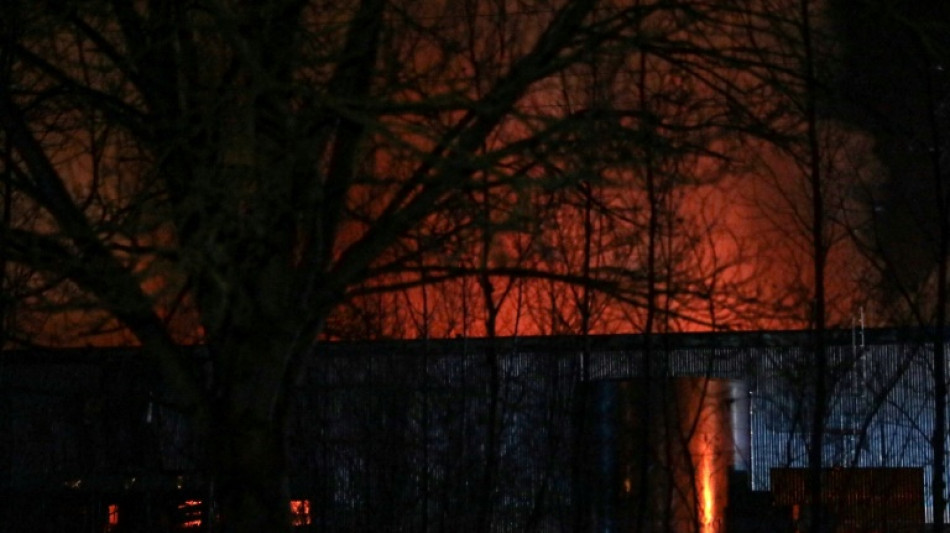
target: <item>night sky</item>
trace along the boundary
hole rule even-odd
[[[936,213],[933,148],[950,154],[950,119],[947,108],[950,101],[950,2],[940,0],[834,0],[830,3],[832,26],[839,41],[841,63],[835,67],[836,77],[832,85],[828,113],[832,118],[847,121],[872,133],[876,139],[875,152],[889,173],[880,190],[872,191],[877,218],[876,238],[888,256],[901,259],[895,262],[897,278],[907,286],[916,286],[931,272],[935,253]],[[950,170],[950,156],[941,157],[944,180]]]

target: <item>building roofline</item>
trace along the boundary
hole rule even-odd
[[[576,335],[497,337],[493,339],[484,337],[462,337],[451,339],[428,339],[357,341],[331,341],[321,344],[333,354],[346,353],[370,353],[382,350],[404,353],[417,353],[427,350],[433,353],[443,353],[458,352],[460,343],[463,351],[483,351],[491,344],[502,349],[529,352],[548,352],[555,346],[560,350],[581,350],[586,346],[592,351],[608,351],[645,348],[647,342],[660,349],[698,349],[811,346],[813,330],[757,330],[755,331],[694,332],[645,335],[641,334],[602,334],[586,336]],[[874,345],[885,345],[932,342],[934,328],[907,327],[900,328],[831,329],[826,331],[826,346]]]
[[[535,352],[550,352],[554,346],[559,351],[580,351],[586,347],[595,352],[643,349],[649,341],[656,349],[706,349],[809,346],[812,341],[813,330],[757,330],[751,331],[696,332],[656,334],[601,334],[586,336],[579,335],[480,337],[466,337],[430,339],[405,339],[358,341],[325,341],[318,344],[330,356],[340,356],[346,354],[377,354],[381,351],[392,353],[438,353],[481,352],[492,346],[506,351]],[[86,364],[121,363],[136,360],[134,356],[141,350],[137,347],[82,347],[78,348],[24,348],[0,350],[0,364]],[[826,331],[826,345],[833,347],[855,345],[887,345],[932,342],[934,328],[907,327],[848,329],[830,329]],[[206,353],[201,346],[190,347],[197,355]],[[950,338],[950,329],[945,336]]]

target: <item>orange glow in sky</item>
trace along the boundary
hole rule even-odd
[[[487,334],[486,307],[498,312],[494,333],[500,336],[644,332],[649,321],[654,332],[808,328],[810,284],[807,197],[801,172],[790,157],[760,141],[742,138],[741,147],[710,133],[692,139],[667,130],[673,145],[703,143],[700,149],[657,159],[643,157],[638,143],[627,143],[622,151],[633,150],[618,162],[607,156],[589,169],[571,156],[545,156],[542,166],[505,153],[504,147],[537,134],[533,127],[590,105],[590,89],[602,90],[612,106],[667,118],[675,131],[687,131],[721,116],[711,89],[652,55],[640,63],[634,53],[605,85],[574,72],[535,84],[482,149],[488,154],[498,150],[494,180],[524,165],[524,178],[545,186],[502,189],[460,211],[436,212],[379,260],[385,263],[405,255],[406,271],[387,268],[366,284],[402,287],[394,294],[353,297],[352,317],[338,313],[342,338],[480,337]],[[394,51],[408,72],[420,73],[443,67],[458,77],[420,76],[421,87],[394,93],[395,101],[416,102],[421,96],[476,93],[492,76],[473,67],[483,63],[502,67],[512,58],[498,58],[491,39],[475,39],[471,53],[457,53],[438,39],[396,39]],[[137,341],[110,315],[88,311],[90,304],[77,305],[52,313],[47,302],[32,302],[36,310],[18,309],[18,327],[43,344],[54,346],[130,345]],[[452,3],[413,3],[408,16],[417,16],[425,31],[498,36],[509,42],[513,57],[530,48],[553,10],[517,14],[496,28],[495,9],[502,10],[509,2],[484,4],[485,17],[446,16]],[[177,342],[191,344],[205,341],[195,304],[178,296],[189,284],[185,274],[151,255],[131,257],[116,255],[132,268]],[[366,172],[386,179],[412,174],[421,161],[406,153],[425,154],[443,141],[422,115],[395,113],[381,124],[388,133],[373,139],[374,150]],[[843,245],[845,234],[829,230],[828,290],[829,314],[837,324],[850,324],[860,269],[857,254]],[[404,185],[395,180],[395,185],[354,186],[345,201],[359,216],[344,222],[335,240],[337,253],[360,238]],[[849,168],[853,160],[873,160],[871,141],[849,132],[849,142],[833,163],[848,173],[828,190],[829,202],[851,213],[848,192],[865,183],[870,170]],[[77,201],[91,194],[97,161],[79,140],[68,138],[51,143],[64,146],[62,174],[72,177]],[[482,266],[546,274],[532,278],[491,277],[491,288],[484,291],[473,274],[430,285],[423,296],[417,269],[423,265],[438,274],[458,268],[471,273]],[[647,226],[651,205],[661,212],[656,272],[646,275]],[[659,35],[680,24],[675,10],[659,9],[644,23],[655,26]],[[142,242],[174,247],[169,229],[157,224]],[[727,28],[704,27],[703,44],[740,38]],[[600,282],[598,293],[588,297],[577,283],[586,266]],[[492,237],[481,239],[476,210],[488,205],[486,218],[497,226]],[[554,170],[583,172],[570,187],[552,187]],[[646,294],[653,292],[663,321],[646,320]],[[656,175],[662,198],[646,199],[645,174]],[[120,205],[125,197],[117,184],[99,191],[110,204]],[[585,235],[585,200],[593,199],[592,235]],[[453,226],[467,229],[443,244],[441,233]],[[108,145],[104,164],[117,164],[121,155]],[[642,102],[630,86],[642,69]],[[619,126],[639,132],[643,125],[624,118]],[[759,82],[738,72],[735,87]],[[689,95],[698,105],[679,108],[674,102]],[[448,124],[458,119],[457,110],[438,118]],[[671,30],[670,38],[691,40],[690,34]],[[591,243],[590,257],[584,257],[585,238]],[[406,251],[419,245],[421,259]],[[480,247],[490,246],[484,266]],[[741,158],[734,166],[721,163],[728,158]],[[577,192],[586,183],[588,197]]]

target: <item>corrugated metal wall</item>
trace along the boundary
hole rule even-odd
[[[321,500],[336,503],[325,515],[326,526],[357,531],[372,529],[374,520],[410,531],[454,520],[472,524],[485,498],[480,486],[486,462],[489,352],[497,354],[502,385],[498,397],[500,417],[495,432],[500,446],[499,469],[491,495],[496,527],[501,531],[520,531],[545,524],[554,530],[571,523],[572,471],[577,383],[585,360],[590,380],[631,378],[641,374],[644,357],[643,337],[589,340],[587,356],[579,339],[500,340],[493,346],[472,340],[335,346],[313,367],[301,398],[304,414],[300,419],[313,433],[301,428],[296,452],[312,469],[313,476],[299,482]],[[851,344],[847,340],[829,346],[832,394],[827,416],[824,457],[826,466],[867,467],[924,467],[927,501],[932,477],[929,441],[932,424],[931,350],[925,343],[901,339],[863,347]],[[750,393],[751,485],[756,490],[769,490],[772,467],[806,467],[814,382],[807,334],[742,339],[741,335],[718,344],[715,335],[685,343],[684,337],[658,338],[650,351],[651,375],[720,377],[745,380]]]
[[[579,381],[642,377],[647,358],[654,381],[667,376],[704,376],[743,380],[750,394],[750,483],[755,490],[769,490],[771,468],[805,466],[814,379],[810,369],[809,336],[803,332],[656,336],[645,351],[646,338],[635,336],[482,340],[474,339],[325,345],[320,351],[298,393],[291,442],[294,465],[293,487],[297,497],[310,499],[316,529],[338,531],[477,531],[482,519],[489,516],[495,531],[568,531],[579,519],[574,504],[584,498],[577,492],[579,429],[584,423]],[[12,354],[3,354],[0,369],[3,432],[0,441],[3,489],[13,494],[80,478],[112,488],[156,474],[188,474],[195,463],[186,421],[148,396],[154,385],[140,382],[142,372],[113,362],[138,360],[132,356],[101,360],[93,353],[77,364],[65,356],[48,363],[11,364]],[[824,465],[851,467],[923,467],[926,501],[930,501],[932,405],[931,348],[899,330],[869,332],[866,347],[850,342],[851,332],[835,332],[829,342],[832,394],[826,426]],[[489,393],[494,360],[499,381],[495,398]],[[497,450],[494,470],[487,471],[489,449]],[[492,401],[497,419],[489,426]]]

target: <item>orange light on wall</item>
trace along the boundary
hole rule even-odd
[[[308,499],[290,501],[291,520],[293,526],[304,526],[312,524],[311,509],[311,503]]]
[[[708,452],[702,457],[699,478],[701,499],[700,504],[701,532],[706,533],[714,531],[713,527],[715,518],[715,487],[712,474],[713,470],[712,452]]]
[[[732,436],[730,408],[734,392],[729,381],[706,378],[682,378],[676,380],[676,395],[679,399],[683,426],[682,439],[687,442],[691,464],[683,466],[682,474],[685,488],[692,482],[692,502],[687,501],[683,511],[691,508],[692,522],[684,520],[679,531],[698,531],[702,533],[720,533],[723,529],[723,522],[728,501],[728,470],[733,463],[734,445]]]

